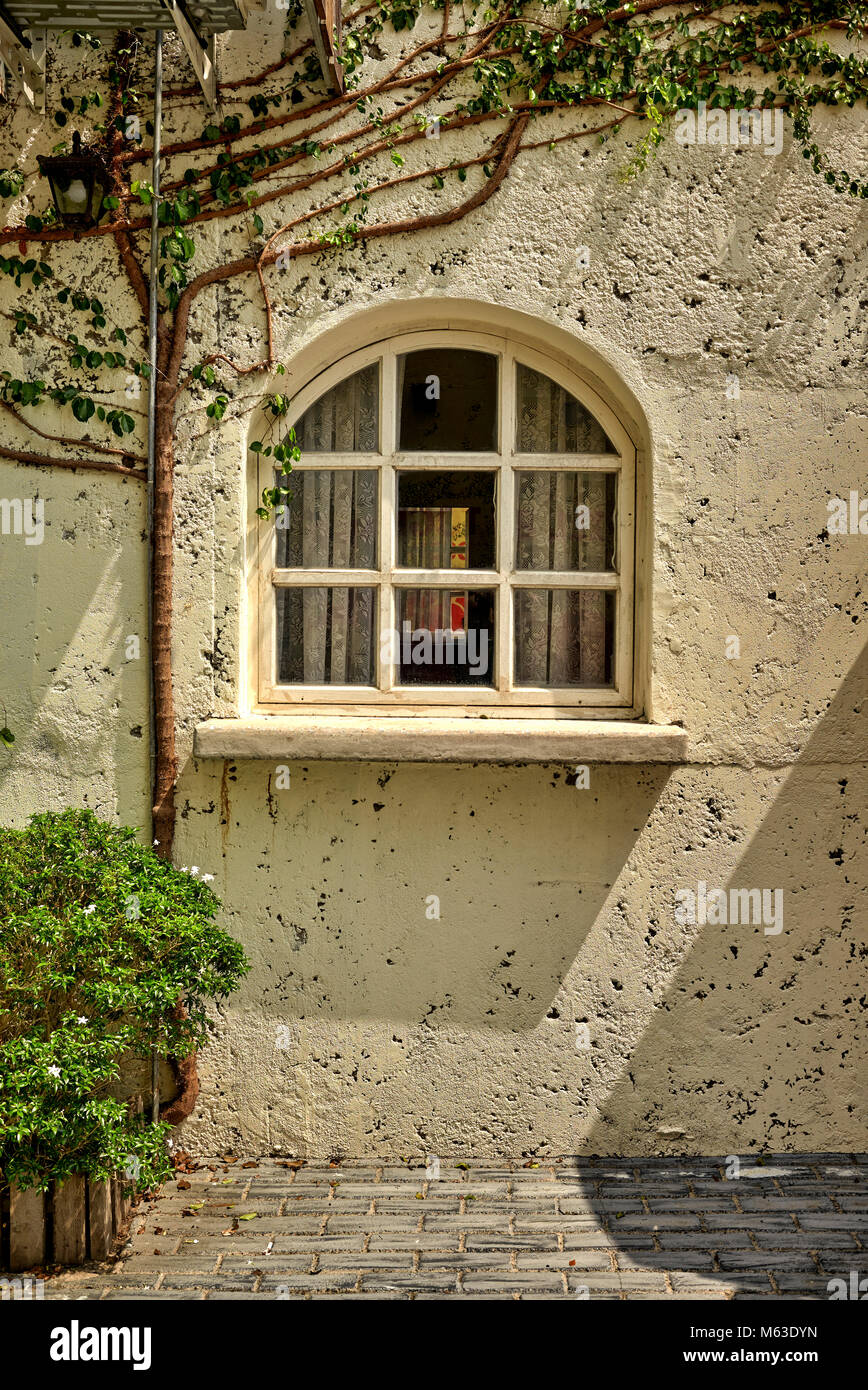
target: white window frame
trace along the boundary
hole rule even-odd
[[[317,375],[294,396],[291,412],[280,425],[281,433],[331,388],[373,362],[379,362],[379,453],[334,454],[321,452],[305,454],[288,477],[304,469],[376,469],[379,473],[378,569],[374,570],[331,569],[325,570],[277,569],[276,562],[277,529],[274,522],[256,518],[253,597],[256,610],[255,666],[250,688],[258,693],[256,713],[386,714],[484,714],[492,709],[505,716],[612,717],[613,711],[632,709],[635,673],[635,561],[636,451],[632,440],[608,405],[577,375],[557,361],[512,339],[483,333],[427,330],[395,335],[345,356]],[[395,591],[400,588],[455,588],[460,574],[460,588],[495,588],[495,641],[493,687],[399,685],[394,670],[380,663],[380,633],[395,628]],[[397,358],[424,348],[458,348],[488,352],[498,357],[497,453],[402,453],[398,451]],[[532,470],[617,472],[615,529],[617,573],[519,571],[514,568],[516,515],[515,473]],[[497,570],[407,570],[397,566],[396,473],[408,469],[497,471]],[[354,685],[281,685],[276,682],[276,587],[293,586],[368,586],[379,590],[375,652],[377,688]],[[513,591],[518,588],[612,589],[616,597],[612,687],[514,688]],[[516,450],[515,381],[518,361],[546,375],[578,399],[601,425],[616,452],[608,454],[519,454]],[[274,461],[257,455],[256,497],[274,484]]]

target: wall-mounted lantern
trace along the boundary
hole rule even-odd
[[[40,171],[48,178],[56,211],[64,226],[82,229],[95,226],[101,216],[104,198],[109,185],[109,173],[102,156],[94,150],[82,150],[80,136],[76,130],[73,135],[72,155],[37,156]]]

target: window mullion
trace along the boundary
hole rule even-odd
[[[515,361],[512,351],[505,351],[501,360],[501,412],[500,429],[501,463],[497,501],[500,581],[496,614],[496,685],[499,692],[507,692],[513,687],[512,600],[510,579],[515,567],[515,477],[511,462],[515,438]]]

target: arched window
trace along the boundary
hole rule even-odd
[[[488,707],[556,714],[631,705],[633,677],[634,450],[629,438],[604,402],[558,363],[506,339],[478,333],[410,333],[348,356],[298,393],[291,417],[302,456],[288,480],[292,499],[274,520],[260,523],[259,699],[264,707],[295,705],[356,712],[362,706],[482,712]],[[259,455],[259,489],[274,485],[271,461]]]

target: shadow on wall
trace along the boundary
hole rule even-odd
[[[717,1151],[721,1131],[731,1133],[730,1155],[754,1152],[800,1153],[817,1146],[806,1139],[811,1130],[867,1137],[865,1085],[866,1037],[865,958],[868,953],[868,779],[865,714],[868,697],[868,647],[857,660],[798,762],[779,776],[780,790],[727,882],[721,884],[697,849],[684,851],[674,888],[725,887],[729,909],[732,889],[781,889],[782,929],[736,922],[698,924],[693,944],[603,1107],[585,1148],[590,1153],[611,1152],[612,1132],[636,1136],[630,1153],[672,1153],[664,1171],[672,1177],[695,1161],[682,1155]],[[756,779],[771,779],[771,773],[755,771]]]
[[[253,972],[237,1003],[244,1008],[246,994],[267,1017],[321,1022],[378,1020],[432,1026],[532,1031],[545,1018],[662,794],[671,769],[660,766],[594,768],[592,789],[574,790],[560,769],[406,765],[378,777],[371,766],[323,764],[292,768],[292,792],[269,791],[270,821],[262,811],[263,766],[243,762],[228,770],[230,793],[219,798],[231,821],[224,839],[224,905],[239,919],[231,928],[252,956]]]
[[[841,1135],[829,1148],[864,1147],[864,987],[866,786],[864,705],[868,692],[867,651],[853,667],[797,763],[785,768],[597,766],[588,790],[573,789],[558,768],[340,764],[293,765],[290,790],[277,791],[272,768],[251,762],[185,769],[185,805],[179,824],[216,881],[234,932],[251,955],[252,973],[230,1007],[220,1084],[256,1115],[276,1116],[260,1142],[301,1148],[303,1132],[328,1143],[411,1145],[412,1124],[423,1115],[432,1151],[466,1153],[469,1135],[492,1134],[492,1151],[664,1155],[816,1150],[819,1135]],[[683,925],[675,921],[676,891],[712,888],[767,891],[783,911],[781,932],[767,935],[763,922]],[[573,1028],[587,1019],[591,1049],[579,1052]],[[282,1025],[291,1036],[289,1052],[274,1041]]]
[[[106,818],[144,825],[149,801],[148,746],[148,653],[144,598],[145,557],[140,542],[145,498],[135,482],[112,478],[103,498],[85,472],[33,479],[31,469],[8,473],[7,491],[32,492],[44,501],[44,539],[5,571],[0,648],[4,655],[0,699],[16,741],[10,753],[0,753],[0,820],[22,826],[33,812],[85,805]],[[134,560],[125,563],[124,547]]]

